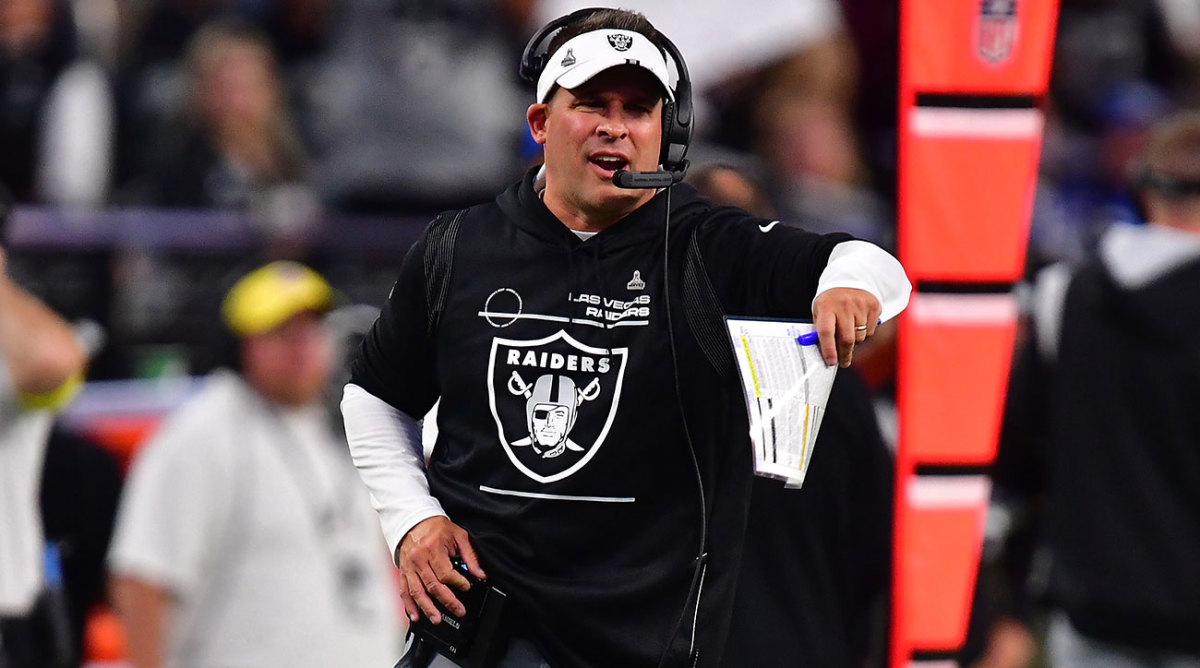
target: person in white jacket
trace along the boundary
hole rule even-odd
[[[135,668],[210,666],[348,668],[391,665],[400,652],[402,623],[392,575],[367,494],[351,465],[344,442],[321,397],[332,367],[333,343],[321,320],[335,300],[331,286],[313,270],[294,262],[274,262],[249,273],[230,290],[223,305],[224,322],[237,341],[237,373],[221,369],[205,379],[202,389],[167,420],[138,454],[123,494],[109,558],[114,602],[129,635],[129,654]]]
[[[44,647],[38,645],[32,626],[32,617],[44,585],[43,570],[44,541],[39,503],[39,490],[44,458],[54,410],[68,402],[82,381],[87,355],[68,322],[8,277],[5,249],[0,245],[0,666],[7,668],[32,668],[45,665],[49,658]],[[0,200],[0,237],[2,241],[7,202]]]

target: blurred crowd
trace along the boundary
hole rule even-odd
[[[533,97],[516,72],[525,40],[545,21],[591,3],[570,0],[0,0],[0,184],[21,210],[163,212],[162,224],[188,224],[181,210],[229,214],[246,217],[266,241],[246,254],[223,258],[216,269],[199,248],[184,255],[139,247],[136,239],[99,253],[54,260],[54,249],[12,247],[0,231],[14,277],[28,279],[34,293],[64,282],[89,285],[88,300],[47,299],[68,321],[95,320],[120,344],[123,330],[168,347],[181,341],[212,343],[210,358],[190,353],[182,373],[208,372],[231,344],[214,308],[231,282],[250,268],[277,258],[314,263],[338,287],[370,271],[373,291],[351,295],[373,306],[382,300],[398,263],[396,253],[380,265],[357,266],[374,249],[404,247],[406,238],[362,243],[338,257],[313,247],[312,239],[345,216],[428,221],[433,213],[489,198],[541,159],[522,113]],[[682,49],[698,96],[691,181],[714,199],[820,232],[845,231],[895,251],[898,0],[628,0],[617,5],[642,11]],[[1112,222],[1142,224],[1144,213],[1127,178],[1152,126],[1179,109],[1200,107],[1200,0],[1061,0],[1028,255],[1028,274],[1060,260],[1079,262],[1094,250]],[[70,653],[78,661],[82,651],[82,618],[105,595],[96,572],[109,538],[62,529],[82,546],[73,557],[90,563],[73,594],[75,643]],[[855,362],[872,396],[887,395],[892,357],[887,335],[874,357],[869,349]],[[93,379],[156,374],[93,339]],[[58,434],[46,472],[77,471],[92,456],[66,434]],[[114,465],[102,489],[91,490],[103,501],[72,499],[112,520],[120,479]],[[151,329],[170,319],[175,329]]]
[[[529,96],[514,67],[527,35],[546,20],[586,3],[557,0],[8,0],[0,13],[0,136],[6,149],[0,159],[0,179],[20,203],[69,206],[198,208],[255,212],[278,226],[294,229],[317,223],[323,212],[426,213],[489,197],[538,158],[521,116]],[[812,228],[844,230],[892,246],[898,9],[894,0],[757,0],[739,9],[737,22],[721,2],[627,2],[675,37],[690,63],[700,109],[694,161],[730,162],[758,177],[778,214]],[[1084,252],[1104,221],[1137,217],[1124,184],[1124,169],[1149,124],[1176,106],[1195,103],[1200,67],[1200,11],[1193,0],[1064,0],[1061,10],[1031,257],[1035,264]]]

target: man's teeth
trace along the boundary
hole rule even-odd
[[[626,164],[624,160],[617,158],[612,158],[598,157],[593,159],[593,162],[599,166],[606,169],[615,170],[620,168]]]

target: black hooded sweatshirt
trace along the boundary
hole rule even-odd
[[[1185,263],[1133,288],[1119,285],[1106,261],[1097,257],[1074,272],[1066,290],[1056,357],[1050,361],[1028,345],[1014,368],[996,472],[997,489],[1011,497],[1032,501],[1051,568],[1039,577],[1052,604],[1066,612],[1074,627],[1091,638],[1143,648],[1200,654],[1200,438],[1200,338],[1200,259]],[[1030,577],[1018,564],[1012,576],[1016,582]]]
[[[718,665],[727,633],[753,471],[746,413],[720,315],[809,317],[818,279],[834,246],[850,236],[815,234],[754,218],[739,209],[715,208],[686,183],[670,189],[670,235],[664,260],[666,190],[608,229],[583,242],[550,213],[538,197],[533,170],[493,202],[465,210],[456,239],[440,316],[430,324],[431,285],[430,260],[446,248],[427,231],[407,254],[395,286],[352,367],[352,382],[416,419],[440,397],[439,434],[427,471],[431,491],[453,521],[466,529],[490,578],[515,604],[509,619],[513,633],[532,640],[554,668],[655,666]]]

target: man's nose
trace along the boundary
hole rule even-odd
[[[604,115],[598,127],[598,132],[604,135],[615,138],[625,138],[628,134],[628,128],[623,113],[619,111],[611,111]]]

